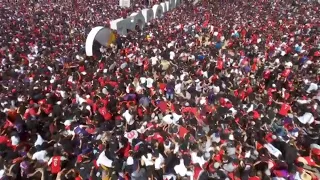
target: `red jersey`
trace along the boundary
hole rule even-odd
[[[61,170],[61,156],[53,156],[51,164],[51,172],[52,174],[56,174],[60,172]]]
[[[279,113],[279,114],[283,116],[287,116],[289,111],[291,108],[291,106],[285,103],[284,102],[281,106]]]
[[[112,116],[105,107],[100,107],[98,110],[100,114],[104,117],[105,120],[109,120],[113,117]]]
[[[202,168],[198,166],[197,165],[194,169],[194,174],[193,178],[194,180],[198,180],[202,173],[204,172]]]
[[[281,75],[284,77],[288,77],[291,72],[291,70],[289,69],[285,69],[282,73]]]
[[[263,75],[264,79],[269,79],[271,75],[271,71],[269,70],[268,70],[264,72]]]
[[[249,177],[249,180],[260,180],[260,177],[256,176],[252,177]]]
[[[182,126],[180,126],[179,129],[179,133],[178,134],[180,138],[184,138],[185,136],[189,131],[185,128]]]
[[[223,61],[219,60],[218,62],[217,60],[217,69],[222,70],[223,68]]]
[[[158,133],[156,133],[152,136],[149,136],[147,139],[147,141],[151,142],[152,140],[156,140],[157,142],[162,143],[164,142],[164,138]]]

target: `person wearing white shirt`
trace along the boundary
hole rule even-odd
[[[40,150],[42,151],[35,152],[32,157],[33,160],[36,160],[42,162],[47,162],[49,160],[47,156],[47,154],[48,154],[46,150]]]
[[[297,119],[303,124],[311,124],[313,123],[315,119],[312,113],[307,112],[305,113],[301,116],[298,116]]]
[[[194,82],[196,82],[196,91],[201,92],[202,90],[202,88],[201,83],[199,79],[198,79]]]
[[[141,164],[146,166],[147,176],[149,180],[150,178],[153,179],[153,176],[155,171],[154,167],[155,169],[153,157],[151,153],[148,153],[144,155],[141,158]]]
[[[172,61],[175,57],[175,53],[172,51],[170,51],[169,55],[170,53],[170,58]]]
[[[206,162],[203,157],[204,156],[200,156],[200,158],[197,154],[197,152],[191,152],[191,159],[192,163],[196,164],[197,163],[202,167]]]
[[[185,167],[184,162],[184,160],[182,159],[180,159],[180,164],[175,166],[174,169],[176,173],[182,177],[187,176],[191,176],[194,174],[190,171],[187,171],[189,170]]]
[[[181,87],[182,89],[182,83],[178,82],[175,86],[175,92],[176,94],[180,94],[182,92]]]
[[[128,125],[133,125],[134,124],[134,120],[132,115],[131,115],[129,110],[126,110],[122,115],[125,119]]]
[[[20,140],[19,136],[12,136],[11,139],[12,145],[17,146],[19,144]]]
[[[268,143],[266,144],[264,144],[264,146],[269,152],[269,153],[278,158],[281,156],[279,155],[282,155],[281,151],[272,145],[273,144]]]
[[[154,174],[158,175],[155,177],[158,179],[162,179],[163,177],[163,167],[165,160],[161,153],[157,152],[159,151],[157,149],[154,153],[155,158],[156,158],[154,162],[155,166],[155,171],[156,173]]]
[[[76,95],[76,101],[78,104],[82,104],[82,103],[86,102],[86,100],[77,94]]]
[[[162,120],[165,124],[169,124],[169,125],[174,123],[174,121],[175,123],[174,118],[172,114],[169,114],[165,115],[162,119]]]
[[[287,68],[292,68],[293,65],[292,62],[288,61],[290,62],[286,62],[285,65]]]
[[[1,178],[5,177],[5,173],[6,174],[4,169],[1,169],[0,172],[0,178]]]
[[[154,164],[154,162],[152,158],[152,154],[150,153],[146,153],[148,154],[144,155],[141,157],[142,163],[143,164],[146,166],[153,166]]]
[[[295,101],[300,104],[307,104],[311,102],[311,99],[303,100],[305,99],[299,99]]]
[[[140,77],[140,83],[143,84],[146,82],[146,78],[144,77]]]
[[[317,91],[318,89],[318,84],[316,84],[312,82],[311,82],[307,90],[306,91],[307,93],[311,93],[313,91]]]
[[[220,87],[218,86],[213,85],[212,88],[213,86],[213,91],[216,95],[217,94],[220,92]]]
[[[126,165],[128,166],[132,166],[134,164],[134,160],[132,156],[129,156],[126,161]]]
[[[158,60],[159,59],[155,56],[156,57],[151,57],[151,61],[153,66],[157,64]]]
[[[155,81],[151,78],[149,76],[146,80],[147,82],[147,86],[146,84],[147,88],[152,88],[153,86],[153,82]]]
[[[96,163],[98,166],[102,165],[109,168],[113,166],[112,165],[113,161],[109,159],[105,156],[105,151],[104,151],[102,152],[101,152],[98,158]]]
[[[162,166],[165,161],[163,160],[165,160],[163,156],[162,157],[161,153],[159,153],[157,154],[158,158],[157,156],[154,163],[155,165],[155,170],[163,170],[161,169],[162,167]]]
[[[37,139],[35,143],[34,142],[34,146],[38,146],[37,145],[41,146],[42,145],[44,141],[40,134],[37,133]]]

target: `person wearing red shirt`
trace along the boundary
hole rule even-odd
[[[217,68],[218,70],[222,70],[223,68],[223,61],[221,59],[217,61]]]
[[[112,115],[102,103],[99,103],[101,104],[97,106],[99,106],[98,111],[104,118],[105,121],[106,119],[106,121],[111,119],[112,117]]]
[[[59,153],[55,152],[53,157],[49,160],[48,165],[49,166],[51,167],[51,173],[56,176],[63,168],[63,161],[68,160],[63,156],[58,155],[58,154]]]
[[[148,135],[147,141],[152,142],[150,141],[155,140],[160,143],[160,144],[164,142],[164,138],[158,133],[155,133],[153,134],[149,136]]]
[[[282,117],[286,117],[289,113],[290,111],[291,113],[291,108],[290,104],[285,102],[281,103],[282,102],[273,101],[277,104],[280,104],[281,106],[279,111],[278,114],[279,115]]]

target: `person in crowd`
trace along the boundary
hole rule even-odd
[[[97,25],[109,27],[111,20],[127,16],[157,1],[132,1],[130,8],[118,7],[118,1],[80,0],[70,2],[61,0],[49,1],[26,1],[0,2],[0,61],[0,179],[61,179],[92,180],[98,179],[117,180],[162,180],[191,179],[195,180],[236,179],[260,180],[277,179],[303,180],[320,179],[320,140],[319,136],[320,122],[320,52],[319,3],[315,1],[274,0],[270,1],[259,0],[225,1],[203,0],[196,3],[186,0],[180,6],[149,22],[143,30],[129,31],[126,37],[118,35],[116,42],[107,47],[98,48],[99,52],[92,57],[85,56],[85,39],[91,29]]]

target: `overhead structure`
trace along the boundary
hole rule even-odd
[[[134,12],[130,15],[131,16],[116,19],[110,21],[110,29],[100,26],[93,28],[90,32],[86,40],[85,48],[87,56],[93,56],[94,52],[99,53],[97,49],[98,45],[108,46],[112,42],[116,41],[116,35],[112,32],[116,31],[118,36],[127,36],[128,30],[135,31],[137,27],[141,30],[153,19],[160,18],[164,16],[166,12],[168,12],[174,9],[184,2],[184,0],[166,0],[158,4],[154,4],[152,8],[146,8],[140,11]],[[120,0],[120,5],[129,6],[131,0]],[[197,0],[200,1],[202,0]]]
[[[89,56],[93,56],[93,46],[95,41],[99,43],[100,45],[104,46],[108,46],[116,40],[116,36],[114,32],[111,29],[103,27],[104,26],[97,26],[90,31],[87,37],[85,47],[86,55]]]

